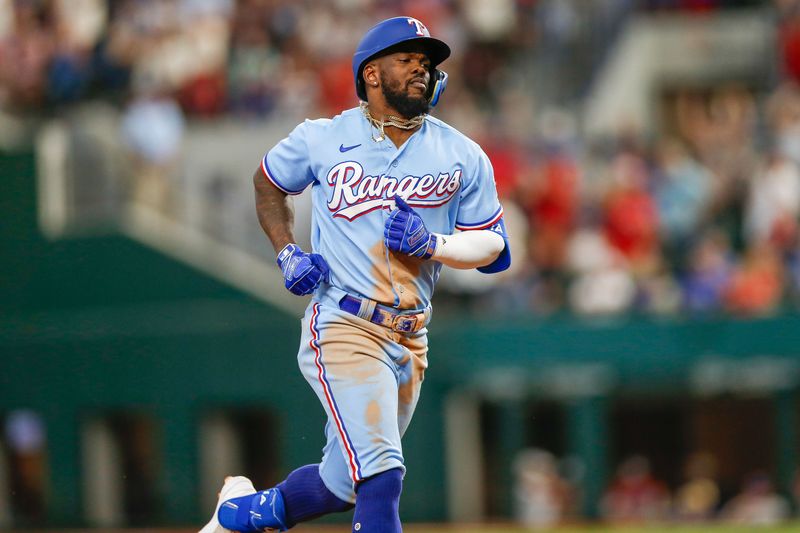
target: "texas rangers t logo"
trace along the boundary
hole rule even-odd
[[[416,29],[416,34],[420,36],[430,36],[429,32],[425,25],[420,21],[414,18],[408,18],[407,21],[409,25],[414,25]]]
[[[390,209],[394,207],[392,198],[397,195],[402,196],[410,206],[425,208],[441,206],[449,201],[460,188],[462,171],[459,167],[449,173],[441,172],[436,176],[429,174],[418,176],[410,175],[400,178],[383,174],[378,176],[365,175],[362,165],[355,161],[346,161],[335,165],[328,173],[324,182],[333,187],[326,205],[335,217],[344,218],[351,221],[360,216],[377,209],[384,208]]]

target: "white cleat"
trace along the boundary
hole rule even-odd
[[[255,493],[256,491],[252,483],[248,478],[241,476],[230,476],[225,479],[224,484],[219,494],[218,502],[210,521],[198,532],[201,533],[230,533],[230,531],[221,526],[218,520],[218,512],[223,503],[232,498],[249,495]]]

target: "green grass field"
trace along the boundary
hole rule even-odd
[[[715,524],[688,526],[666,525],[615,527],[599,525],[569,526],[546,529],[528,529],[507,525],[404,525],[404,533],[800,533],[800,521],[779,526],[769,527],[721,525]],[[291,533],[345,533],[351,530],[348,525],[330,526],[307,526],[293,528]],[[101,530],[105,533],[196,533],[196,528],[182,529],[127,529]],[[99,529],[77,530],[61,530],[51,529],[38,531],[27,529],[16,533],[86,533],[99,532]]]
[[[517,527],[489,526],[472,526],[468,527],[462,526],[445,527],[409,526],[404,528],[405,533],[441,533],[447,531],[463,533],[529,533],[534,531],[539,532],[545,531],[555,533],[659,533],[663,532],[676,533],[744,533],[762,532],[767,533],[795,533],[800,532],[800,522],[776,527],[737,526],[715,525],[679,526],[662,525],[664,526],[631,527],[588,526],[582,527],[567,527],[542,530],[525,529]]]
[[[786,525],[772,527],[740,526],[713,524],[689,526],[665,525],[618,527],[599,525],[573,526],[548,529],[527,529],[513,526],[495,525],[410,525],[404,526],[404,533],[552,533],[701,533],[800,533],[800,522],[794,522]],[[333,526],[321,527],[297,527],[291,531],[299,533],[343,533],[350,530],[346,525],[338,527]]]

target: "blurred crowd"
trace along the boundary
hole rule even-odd
[[[169,184],[162,178],[177,166],[188,123],[230,116],[249,122],[285,117],[328,116],[355,105],[351,66],[352,52],[365,27],[401,12],[419,17],[454,50],[445,66],[452,78],[444,103],[435,113],[479,142],[493,161],[499,192],[514,241],[515,268],[494,286],[473,276],[455,277],[444,287],[481,309],[530,310],[543,315],[567,310],[584,315],[611,315],[629,312],[764,315],[800,301],[800,2],[739,0],[496,0],[337,0],[330,2],[273,0],[0,0],[0,113],[49,117],[79,102],[101,98],[120,109],[122,138],[138,175],[134,198],[158,204]],[[583,135],[575,101],[585,90],[626,17],[638,11],[680,11],[697,15],[742,6],[768,9],[777,27],[774,57],[776,79],[759,84],[732,81],[709,87],[680,89],[663,98],[663,130],[656,135],[622,125],[616,138],[587,140]]]
[[[527,230],[528,260],[508,287],[507,299],[547,314],[566,305],[580,314],[612,314],[633,310],[648,313],[714,313],[722,311],[749,316],[766,314],[795,301],[800,293],[800,243],[797,224],[800,213],[800,151],[800,92],[794,82],[786,82],[770,93],[761,109],[752,92],[738,85],[726,86],[704,92],[688,91],[675,95],[668,108],[675,132],[647,141],[635,135],[624,135],[609,143],[585,147],[559,123],[554,136],[545,136],[535,151],[516,151],[514,164],[521,170],[501,175],[518,178],[502,184],[523,221],[522,231]],[[515,150],[508,143],[501,150]],[[552,117],[564,123],[567,117]]]
[[[530,48],[532,36],[527,33],[543,2],[506,0],[488,4],[472,0],[337,0],[330,2],[275,0],[5,0],[0,3],[0,107],[33,112],[50,112],[68,104],[94,97],[117,100],[121,105],[144,98],[157,96],[177,102],[183,114],[192,117],[211,117],[230,114],[260,119],[276,114],[329,115],[356,104],[350,62],[356,45],[366,29],[379,20],[404,12],[420,17],[438,37],[450,43],[454,53],[453,59],[473,96],[490,97],[491,74],[507,64],[510,54],[520,55]],[[604,0],[608,3],[625,3],[625,0]],[[554,2],[548,11],[559,11]]]
[[[606,487],[599,506],[600,516],[606,523],[628,526],[665,523],[694,524],[716,521],[745,526],[768,526],[784,523],[794,516],[793,511],[800,503],[800,475],[789,495],[781,494],[766,471],[756,470],[748,473],[737,488],[728,491],[719,478],[716,458],[711,453],[697,452],[687,456],[679,485],[671,487],[653,473],[648,459],[642,455],[634,455],[624,458],[619,464],[610,484]],[[548,528],[580,519],[580,480],[573,475],[579,469],[571,468],[548,451],[540,449],[527,449],[518,455],[515,465],[515,486],[514,491],[517,521],[533,529]]]

